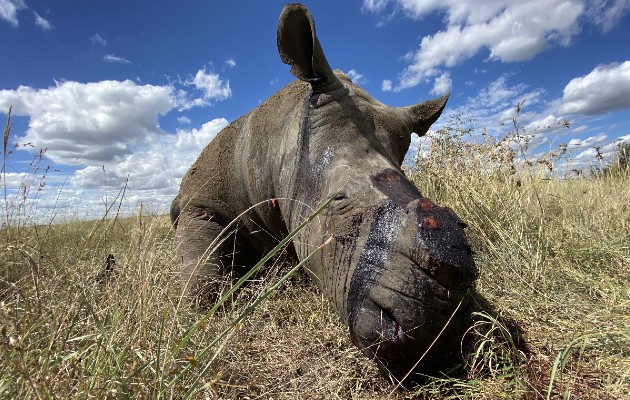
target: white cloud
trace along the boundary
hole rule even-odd
[[[469,58],[487,50],[488,60],[506,62],[526,61],[553,46],[568,46],[574,36],[580,32],[581,24],[588,23],[601,26],[603,30],[610,29],[630,7],[630,0],[535,0],[519,2],[511,0],[497,0],[478,2],[454,0],[364,0],[363,9],[379,15],[395,13],[401,13],[413,19],[420,19],[436,13],[444,13],[445,28],[436,33],[422,38],[418,49],[406,59],[410,63],[400,74],[394,87],[396,91],[416,86],[427,78],[441,75],[443,67],[454,67]]]
[[[563,127],[568,127],[568,122],[565,118],[559,117],[552,115],[548,115],[541,119],[536,119],[530,122],[524,127],[524,131],[538,134],[548,132],[555,131]],[[572,131],[575,132],[575,130]]]
[[[583,140],[575,138],[570,140],[568,143],[569,148],[573,149],[578,148],[593,148],[604,144],[607,140],[607,134],[601,133],[596,136],[593,136]]]
[[[390,80],[383,80],[381,86],[381,90],[387,92],[388,92],[392,91],[393,87],[393,82]]]
[[[127,64],[131,63],[129,60],[123,57],[117,56],[110,54],[107,55],[103,57],[104,62],[114,63]]]
[[[26,116],[30,118],[26,132],[14,139],[21,143],[27,142],[38,148],[47,148],[46,156],[56,163],[64,165],[99,165],[118,162],[139,149],[148,148],[154,145],[163,151],[165,143],[155,144],[172,136],[174,142],[167,147],[176,150],[199,152],[228,122],[224,119],[217,119],[205,124],[199,129],[184,130],[178,129],[175,135],[167,135],[159,126],[158,116],[164,115],[179,105],[174,86],[139,85],[130,80],[122,81],[103,81],[91,83],[82,83],[71,81],[60,82],[48,89],[36,89],[22,85],[17,90],[0,90],[0,109],[7,109],[12,104],[14,116]],[[191,123],[190,119],[181,115],[177,120],[181,123]]]
[[[597,25],[599,25],[604,33],[610,31],[618,22],[630,8],[630,0],[592,0],[588,2],[587,18],[592,21]]]
[[[383,11],[384,11],[390,0],[363,0],[363,9],[374,13],[379,13]]]
[[[129,187],[136,191],[155,190],[176,191],[182,177],[201,152],[217,134],[222,129],[228,124],[227,120],[220,118],[204,123],[200,129],[179,130],[174,134],[165,134],[152,138],[149,142],[132,153],[126,155],[115,163],[106,163],[101,166],[88,166],[77,171],[70,181],[72,189],[109,189],[114,190],[122,187],[127,179]]]
[[[574,154],[569,161],[572,168],[579,169],[587,168],[591,166],[600,167],[611,162],[618,153],[619,147],[619,143],[626,141],[630,141],[630,135],[622,136],[615,141],[606,143],[607,136],[603,134],[600,134],[582,141],[577,140],[569,142],[569,149],[574,149]]]
[[[447,107],[438,121],[433,125],[432,129],[439,130],[445,126],[455,129],[459,129],[463,132],[469,130],[474,134],[479,135],[483,132],[494,138],[500,138],[509,133],[514,134],[514,119],[516,118],[519,134],[522,140],[513,142],[514,148],[519,149],[524,145],[527,138],[527,152],[533,154],[537,151],[544,151],[557,144],[557,136],[569,133],[565,126],[564,118],[549,113],[544,89],[530,88],[526,85],[521,83],[513,84],[509,82],[509,76],[505,75],[487,84],[467,99],[462,99],[462,105],[455,107]],[[517,113],[517,105],[521,107]]]
[[[28,184],[24,182],[30,182],[34,177],[33,173],[23,172],[7,172],[6,174],[2,174],[0,178],[5,186],[9,189],[17,189]]]
[[[358,85],[364,84],[367,80],[363,75],[358,73],[355,69],[351,69],[347,72],[347,76],[352,80],[352,82]]]
[[[630,61],[598,66],[587,75],[572,79],[564,88],[561,108],[561,112],[568,114],[593,115],[630,108]]]
[[[23,0],[0,0],[0,19],[4,20],[14,27],[19,27],[19,21],[17,16],[19,11],[27,9],[27,8]]]
[[[236,66],[236,61],[234,59],[230,58],[230,59],[225,60],[225,64],[231,68],[232,68]]]
[[[192,121],[187,117],[185,116],[181,116],[177,118],[177,121],[182,124],[190,124]]]
[[[541,105],[544,92],[542,89],[530,89],[524,83],[508,84],[508,76],[504,75],[490,82],[472,96],[467,99],[463,105],[454,109],[448,107],[443,114],[447,117],[451,115],[458,115],[474,117],[478,126],[499,131],[503,129],[502,124],[512,124],[512,119],[516,113],[517,104],[523,104],[527,109]],[[523,122],[527,123],[526,118],[528,116],[521,113],[520,117]],[[537,118],[537,116],[533,116],[529,118]],[[442,118],[437,122],[441,121],[446,119]]]
[[[186,80],[184,84],[189,86],[193,86],[203,92],[203,102],[207,102],[213,100],[224,100],[231,97],[231,89],[228,81],[224,83],[220,76],[214,73],[208,73],[204,67],[195,74],[194,78]],[[201,99],[194,99],[193,103],[200,103]]]
[[[102,46],[106,46],[107,42],[98,32],[91,37],[90,38],[91,43],[95,45],[98,44]]]
[[[44,30],[48,30],[52,29],[52,25],[49,21],[42,17],[36,12],[34,12],[35,22],[35,24]]]
[[[428,157],[434,138],[436,134],[432,128],[427,131],[427,133],[421,137],[416,134],[417,133],[412,133],[411,137],[411,141],[409,149],[405,156],[405,163],[407,163],[411,166],[413,165],[416,159],[421,158],[420,159]]]
[[[561,163],[561,167],[583,169],[591,166],[600,167],[611,161],[616,152],[619,141],[630,139],[630,134],[617,139],[619,127],[611,124],[600,114],[614,109],[629,108],[630,91],[627,77],[630,60],[625,63],[601,66],[584,76],[575,79],[566,87],[564,99],[552,98],[544,89],[528,87],[525,83],[510,82],[516,75],[505,75],[489,83],[475,82],[481,89],[466,99],[461,99],[459,106],[447,107],[432,129],[437,130],[446,127],[464,132],[470,131],[476,140],[483,140],[479,134],[483,133],[496,140],[506,137],[510,146],[519,153],[519,160],[535,160],[543,153],[557,150],[559,145],[567,143],[566,153]],[[431,133],[421,139],[412,136],[412,147],[407,157],[426,156],[431,142]],[[569,105],[582,113],[568,115]],[[562,171],[559,164],[557,171]]]
[[[561,0],[534,0],[525,2],[501,1],[490,2],[489,6],[479,6],[466,2],[447,0],[449,24],[446,29],[431,36],[424,37],[411,65],[402,72],[396,88],[399,90],[415,86],[426,77],[437,75],[441,66],[452,67],[475,55],[483,49],[489,50],[489,59],[508,62],[529,60],[555,43],[566,44],[577,31],[578,18],[582,12],[582,7],[579,3]],[[421,2],[410,2],[412,6],[426,4]],[[421,9],[417,10],[417,15],[421,15],[427,10]],[[440,7],[441,2],[436,2],[434,7]]]
[[[48,148],[46,155],[55,162],[65,165],[99,163],[118,159],[132,151],[131,147],[144,141],[153,136],[163,134],[158,125],[158,116],[168,113],[177,103],[172,94],[173,88],[167,86],[137,85],[132,80],[120,81],[103,81],[94,83],[62,82],[47,89],[37,89],[21,86],[16,90],[0,90],[0,109],[6,109],[12,104],[14,115],[30,117],[28,128],[24,136],[17,139],[21,142],[29,142],[37,148]]]
[[[613,140],[618,135],[612,131],[617,128],[602,122],[601,117],[579,116],[570,117],[560,111],[561,100],[557,99],[549,99],[545,89],[531,88],[521,83],[509,83],[510,76],[505,75],[489,83],[475,94],[464,100],[462,105],[452,108],[447,107],[440,118],[431,128],[437,130],[446,127],[464,132],[469,130],[478,141],[482,132],[497,140],[507,136],[508,143],[519,155],[519,160],[536,160],[541,154],[557,150],[560,144],[567,143],[566,153],[556,171],[600,167],[611,161],[616,153],[619,141],[630,140],[630,134]],[[420,139],[412,137],[412,148],[406,157],[426,156],[430,146],[432,132]],[[610,92],[611,85],[602,85],[600,90]],[[516,136],[513,117],[519,130]],[[517,114],[517,103],[521,108]],[[591,87],[591,91],[600,92]],[[577,128],[570,128],[574,123]],[[600,127],[589,126],[591,123]]]
[[[201,152],[222,128],[228,125],[228,121],[222,118],[218,118],[203,124],[200,128],[178,129],[174,135],[159,131],[137,142],[133,147],[133,151],[107,158],[95,159],[76,159],[79,168],[68,176],[64,176],[53,171],[47,173],[45,187],[39,188],[41,176],[31,172],[6,173],[6,184],[9,190],[9,201],[22,202],[21,188],[31,188],[27,202],[38,214],[28,217],[40,221],[51,216],[77,218],[97,218],[103,215],[106,205],[110,206],[123,187],[127,187],[122,212],[127,215],[137,210],[137,206],[142,203],[151,210],[162,213],[166,212],[178,189],[182,177]],[[99,134],[109,136],[111,142],[118,139],[110,137],[116,131],[112,128]],[[104,146],[92,136],[92,146],[98,147]],[[133,132],[133,118],[122,122],[130,123],[129,132]],[[56,147],[56,142],[51,142],[47,155]],[[70,158],[60,159],[61,163],[70,164]]]
[[[215,119],[203,124],[200,129],[183,130],[179,129],[176,132],[176,139],[173,147],[181,153],[192,154],[196,158],[199,154],[216,135],[221,130],[229,123],[223,118],[218,119]]]
[[[13,116],[29,117],[27,130],[20,132],[13,131],[11,140],[16,143],[31,143],[28,147],[20,146],[16,150],[24,150],[46,148],[44,162],[52,161],[56,168],[68,169],[64,165],[73,168],[66,177],[53,170],[47,172],[46,184],[41,192],[32,172],[7,173],[7,185],[13,197],[19,201],[19,189],[24,185],[34,187],[28,199],[30,206],[40,210],[38,216],[32,218],[40,221],[48,216],[41,214],[49,211],[53,215],[70,209],[75,218],[96,217],[105,209],[105,203],[110,204],[128,179],[125,196],[127,213],[134,211],[139,203],[148,204],[158,212],[164,212],[177,192],[181,178],[203,149],[229,121],[217,118],[197,128],[179,129],[172,135],[159,128],[159,117],[177,108],[209,105],[204,98],[191,100],[191,93],[199,90],[205,95],[204,77],[210,74],[203,73],[196,82],[191,76],[190,82],[175,81],[166,86],[140,85],[130,80],[83,83],[68,81],[56,82],[54,86],[42,89],[21,86],[14,90],[0,90],[0,111],[13,105]],[[179,123],[190,123],[190,118],[179,116]],[[217,86],[225,91],[226,87],[219,78]]]
[[[448,72],[444,72],[444,73],[435,79],[433,88],[430,92],[431,94],[440,95],[444,95],[450,91],[452,86],[452,81]]]
[[[572,129],[572,132],[576,134],[582,133],[588,130],[589,128],[589,126],[587,125],[581,125],[576,128]]]

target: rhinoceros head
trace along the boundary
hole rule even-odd
[[[304,257],[316,246],[332,236],[332,242],[309,262],[308,269],[331,300],[338,314],[348,326],[352,341],[397,375],[421,359],[419,369],[434,372],[446,355],[459,350],[462,333],[466,327],[469,293],[478,274],[464,232],[465,224],[448,208],[439,206],[423,196],[400,169],[413,132],[423,136],[443,110],[448,96],[401,108],[389,107],[377,101],[340,72],[332,72],[316,36],[312,15],[300,4],[291,4],[283,9],[278,28],[278,47],[282,61],[290,65],[293,74],[312,88],[306,99],[296,143],[296,161],[287,194],[295,200],[281,207],[289,228],[293,227],[321,202],[332,197],[331,205],[294,241],[298,257]]]

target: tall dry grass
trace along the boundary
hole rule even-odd
[[[553,172],[573,170],[565,157],[566,146],[562,145],[533,159],[527,159],[527,140],[523,142],[516,115],[513,130],[498,138],[465,130],[455,121],[436,135],[426,156],[412,168],[410,175],[425,195],[454,209],[469,224],[468,235],[474,249],[481,276],[477,285],[480,307],[477,326],[471,332],[476,344],[468,358],[467,375],[452,393],[453,398],[572,398],[605,399],[630,398],[630,278],[630,176],[627,170],[614,174],[597,174],[568,178]],[[482,369],[475,364],[481,356],[486,364]],[[445,386],[453,388],[453,380],[447,380]]]
[[[482,134],[474,139],[455,122],[436,136],[428,154],[407,173],[426,196],[453,209],[469,224],[468,231],[480,270],[475,323],[462,346],[466,362],[457,376],[431,379],[422,386],[401,392],[379,375],[377,368],[350,343],[347,332],[326,301],[304,274],[285,281],[265,300],[252,309],[248,318],[234,324],[255,301],[290,269],[279,256],[209,318],[181,304],[168,217],[139,215],[119,219],[114,212],[97,221],[75,221],[58,224],[21,223],[24,213],[9,213],[0,235],[0,398],[145,398],[322,399],[555,398],[606,399],[628,398],[630,387],[630,281],[627,276],[629,263],[630,187],[627,174],[566,180],[550,178],[547,171],[562,162],[560,151],[530,166],[518,164],[521,154],[510,135],[496,140]],[[228,334],[213,346],[208,346],[224,332]]]

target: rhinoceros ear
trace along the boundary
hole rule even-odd
[[[403,110],[407,115],[407,117],[411,124],[413,133],[414,131],[417,135],[422,136],[426,134],[430,127],[440,116],[446,104],[450,94],[448,94],[442,97],[426,101],[412,106],[404,107]]]
[[[308,82],[315,86],[326,85],[332,79],[337,79],[327,61],[320,44],[316,36],[313,18],[307,8],[301,4],[286,4],[281,14],[278,25],[277,38],[278,50],[282,61],[291,66],[291,73],[301,80]]]

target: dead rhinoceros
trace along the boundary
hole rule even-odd
[[[450,209],[438,206],[422,196],[401,170],[401,163],[410,145],[411,133],[424,134],[441,113],[447,101],[447,96],[405,108],[388,107],[374,99],[342,73],[331,70],[316,36],[312,17],[304,5],[286,5],[280,17],[277,40],[280,56],[298,79],[272,96],[254,110],[230,124],[207,146],[182,180],[180,192],[172,206],[172,217],[178,219],[175,241],[177,254],[182,263],[182,284],[185,294],[195,297],[209,296],[216,288],[216,279],[235,266],[251,266],[325,200],[334,197],[328,208],[295,238],[290,250],[300,260],[329,238],[334,238],[323,250],[308,261],[307,270],[330,300],[341,319],[347,324],[353,342],[378,360],[381,367],[400,372],[424,356],[420,366],[423,371],[434,372],[446,354],[458,351],[467,316],[469,292],[478,274],[463,229],[465,225]],[[205,252],[226,225],[250,207],[265,200],[269,201],[252,209],[241,219],[238,231],[209,256]]]

